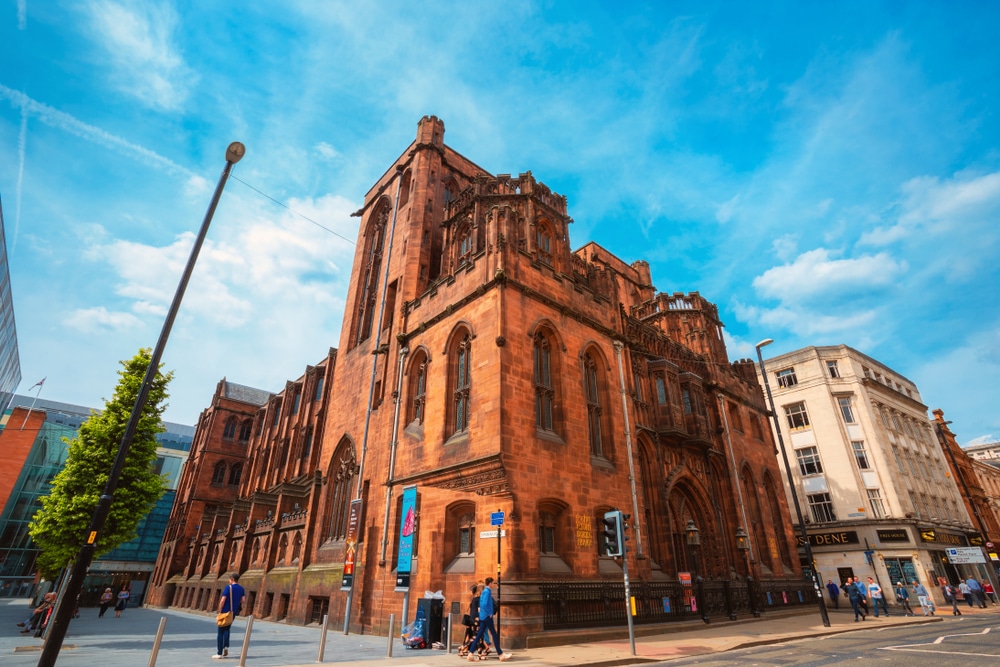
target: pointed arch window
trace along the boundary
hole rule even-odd
[[[456,267],[460,267],[471,263],[472,255],[474,251],[474,243],[471,225],[463,224],[458,230],[456,236],[457,258]]]
[[[601,403],[600,380],[598,365],[593,355],[588,351],[584,357],[584,374],[587,414],[588,436],[591,456],[605,457],[602,427],[602,416],[603,408]]]
[[[248,418],[244,420],[241,424],[239,434],[239,442],[244,444],[248,442],[251,436],[252,430],[252,426],[253,420]]]
[[[349,440],[343,440],[335,453],[328,483],[329,488],[328,503],[329,510],[327,514],[329,518],[326,540],[340,540],[346,537],[351,502],[354,487],[356,483],[358,468],[355,458],[353,447]]]
[[[230,416],[226,422],[222,436],[224,440],[230,440],[234,439],[237,431],[238,421],[235,416]]]
[[[388,199],[383,199],[370,219],[365,241],[355,319],[355,328],[354,341],[355,345],[366,339],[370,336],[377,305],[377,290],[382,259],[385,236],[390,210]]]
[[[410,397],[408,423],[419,426],[423,424],[425,415],[426,403],[426,394],[428,363],[426,351],[420,350],[414,354],[411,367],[409,383],[409,393]]]
[[[534,366],[534,380],[536,399],[536,428],[545,431],[555,431],[555,391],[552,372],[551,343],[545,335],[540,332],[534,336],[533,356]]]
[[[225,462],[219,461],[214,465],[211,483],[212,485],[217,486],[224,484],[226,476],[226,471],[227,467]]]
[[[467,331],[457,343],[455,350],[453,389],[453,424],[455,433],[463,433],[467,431],[469,424],[471,384],[471,339]]]
[[[236,463],[230,468],[228,480],[228,486],[238,486],[240,483],[243,469],[243,465],[240,463]]]
[[[552,252],[553,244],[553,236],[551,230],[547,224],[539,223],[536,227],[536,238],[535,238],[538,260],[550,266],[553,264],[553,256]]]

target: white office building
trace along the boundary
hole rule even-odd
[[[824,583],[831,579],[840,584],[849,576],[874,577],[887,590],[896,582],[918,580],[940,597],[936,589],[941,576],[955,583],[964,572],[949,560],[949,549],[969,547],[973,526],[927,416],[927,410],[914,383],[888,367],[846,345],[805,348],[763,361],[781,430],[816,567]],[[785,479],[790,507],[793,502]]]

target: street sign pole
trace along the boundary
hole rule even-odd
[[[504,523],[504,513],[498,509],[497,512],[491,514],[491,525],[497,526],[497,594],[496,617],[496,627],[498,641],[500,636],[500,622],[501,616],[499,602],[501,598],[501,537],[503,532],[502,527]],[[496,649],[500,651],[499,644]]]

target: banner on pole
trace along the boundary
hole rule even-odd
[[[346,550],[341,587],[341,591],[348,591],[353,587],[353,583],[357,553],[357,549],[358,527],[360,522],[362,503],[362,499],[356,499],[351,501],[346,542]]]
[[[399,545],[395,591],[404,592],[409,590],[412,561],[414,536],[416,531],[416,510],[417,486],[404,487],[402,499]]]

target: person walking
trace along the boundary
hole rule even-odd
[[[957,598],[958,589],[948,583],[944,583],[941,587],[942,593],[946,602],[950,602],[952,605],[952,610],[953,616],[959,616],[963,614],[958,608],[958,596]]]
[[[502,651],[500,644],[499,636],[494,624],[494,603],[490,586],[494,581],[492,577],[487,577],[480,599],[479,615],[480,625],[471,646],[477,646],[485,633],[489,631],[493,638],[499,661],[507,661],[512,657],[512,653]],[[479,661],[480,657],[470,652],[467,661]]]
[[[109,586],[100,597],[100,607],[99,618],[102,618],[105,614],[113,599],[115,598],[111,588]]]
[[[974,597],[970,588],[966,582],[967,581],[960,581],[958,588],[964,599],[968,604],[971,609],[974,605],[973,603]]]
[[[879,616],[879,609],[880,603],[885,613],[886,617],[888,617],[889,613],[884,595],[881,587],[872,577],[868,577],[868,582],[867,587],[870,598],[871,597],[874,608],[874,614],[877,619]]]
[[[897,582],[895,592],[897,602],[903,610],[905,616],[915,616],[909,604],[909,593],[908,591],[902,582]]]
[[[211,657],[217,659],[228,657],[230,642],[231,627],[235,618],[240,612],[245,594],[244,588],[238,583],[239,573],[231,573],[229,579],[229,583],[223,591],[220,599],[219,614],[228,614],[228,622],[222,623],[217,619],[217,653]]]
[[[462,621],[466,626],[466,631],[463,643],[459,650],[459,657],[467,657],[471,652],[483,657],[489,653],[489,647],[485,641],[481,641],[479,645],[473,648],[472,643],[479,629],[479,610],[480,602],[479,587],[483,584],[479,583],[473,583],[470,589],[471,597],[467,615]]]
[[[831,579],[826,586],[827,589],[832,602],[835,609],[839,609],[839,598],[840,590],[838,586]]]
[[[933,616],[935,612],[935,606],[926,588],[917,581],[913,581],[913,590],[920,604],[924,617],[929,615]]]
[[[844,587],[848,594],[850,603],[855,615],[855,622],[862,620],[866,620],[867,614],[863,604],[864,596],[863,590],[859,583],[857,586],[850,577],[844,582]]]
[[[971,574],[965,582],[973,601],[981,608],[986,608],[985,597],[983,591],[983,589],[979,583]],[[972,602],[970,602],[971,607]]]
[[[130,593],[127,584],[122,586],[121,590],[117,596],[117,601],[115,606],[116,614],[116,618],[120,618],[122,611],[126,608],[130,595]]]
[[[992,605],[997,605],[997,600],[995,595],[995,591],[992,585],[989,581],[984,579],[981,583],[985,596],[989,596],[988,597]]]

